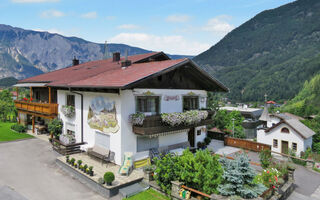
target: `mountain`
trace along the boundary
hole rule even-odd
[[[0,79],[0,88],[3,87],[9,87],[15,84],[17,83],[15,82],[19,81],[15,78],[13,77],[8,77]]]
[[[32,76],[46,72],[66,67],[71,65],[73,57],[75,56],[82,62],[102,59],[104,52],[104,44],[93,43],[76,37],[67,37],[57,34],[53,34],[46,32],[32,31],[0,24],[0,78],[13,76],[18,79],[26,78]],[[109,52],[115,52],[117,51],[124,55],[125,51],[128,50],[128,55],[133,55],[151,52],[151,51],[122,44],[108,44],[108,48]],[[172,55],[168,55],[174,59],[185,57],[193,58],[192,56]]]
[[[320,74],[316,74],[310,81],[306,81],[303,86],[299,93],[291,100],[287,102],[287,103],[282,109],[282,111],[287,112],[289,112],[303,117],[307,116],[320,114]]]
[[[195,57],[194,60],[206,70],[211,73],[231,89],[228,95],[232,100],[243,101],[263,101],[265,92],[269,100],[285,100],[293,98],[299,91],[306,80],[310,80],[314,75],[320,71],[320,0],[298,0],[275,9],[263,11],[228,34],[220,41],[208,50]]]

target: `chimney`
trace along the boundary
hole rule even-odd
[[[75,55],[72,61],[73,65],[74,66],[79,65],[79,59],[76,59]]]
[[[125,68],[131,65],[131,60],[126,60],[121,62],[121,67],[124,68]]]
[[[117,52],[113,53],[113,62],[117,62],[120,61],[120,52]]]

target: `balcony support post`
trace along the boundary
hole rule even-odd
[[[48,100],[50,105],[51,103],[51,87],[48,87],[49,93]]]
[[[30,99],[31,99],[33,94],[32,93],[32,87],[30,87]]]
[[[19,100],[19,88],[17,86],[16,89],[17,96],[16,100]]]
[[[35,133],[35,117],[36,116],[32,115],[32,133]]]

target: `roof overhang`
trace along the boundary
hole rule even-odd
[[[46,83],[18,83],[14,85],[12,86],[14,87],[44,87],[48,84]]]

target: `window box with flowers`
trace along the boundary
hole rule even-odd
[[[66,117],[70,118],[74,117],[75,113],[75,107],[70,105],[63,105],[61,109],[61,111]]]
[[[208,116],[208,112],[207,111],[199,110],[190,110],[192,111],[188,111],[181,113],[163,113],[161,116],[162,121],[167,124],[171,126],[188,125],[196,124],[200,122],[201,120],[205,120]]]
[[[142,126],[145,118],[145,114],[143,113],[134,113],[136,114],[131,114],[129,118],[131,119],[128,119],[132,121],[131,122],[133,125]]]

